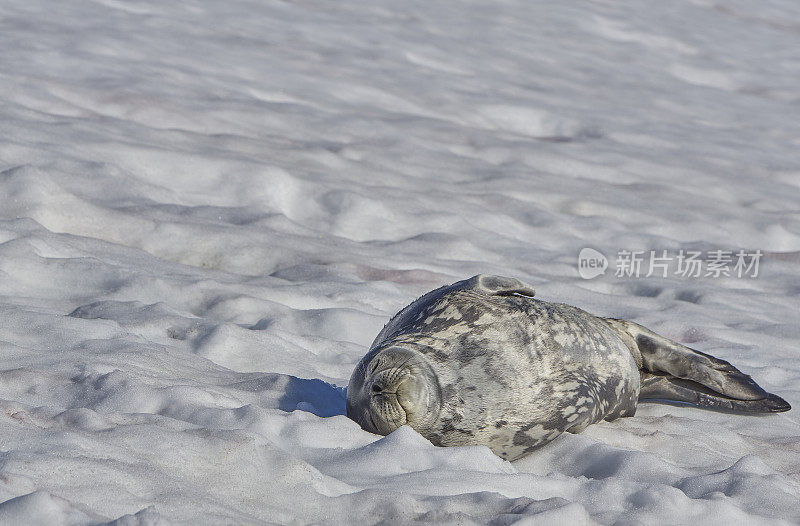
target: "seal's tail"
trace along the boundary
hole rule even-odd
[[[778,396],[765,391],[748,375],[740,371],[728,362],[689,348],[659,335],[635,323],[624,320],[608,319],[609,323],[617,330],[632,338],[641,357],[642,382],[639,400],[660,400],[690,403],[698,406],[739,412],[762,413],[784,412],[791,409],[790,404]]]

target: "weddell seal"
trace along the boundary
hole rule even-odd
[[[487,275],[479,275],[427,293],[394,316],[380,332],[354,372],[347,388],[346,414],[368,432],[386,435],[403,425],[409,425],[437,446],[485,445],[507,461],[520,458],[564,432],[578,433],[594,422],[634,415],[639,400],[657,399],[740,412],[763,413],[787,411],[791,406],[779,397],[763,390],[748,376],[725,361],[681,345],[630,321],[597,317],[573,306],[536,300],[532,287],[516,279]]]

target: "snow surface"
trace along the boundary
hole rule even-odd
[[[793,0],[737,0],[493,2],[225,1],[0,1],[0,523],[5,524],[353,524],[422,522],[460,524],[787,524],[800,522],[800,269],[800,4]],[[344,417],[344,387],[353,368],[388,317],[420,294],[481,271],[514,276],[536,285],[538,297],[637,321],[662,334],[729,360],[796,407],[788,413],[757,418],[654,403],[641,405],[637,415],[562,437],[522,461],[505,463],[484,447],[436,448],[408,427],[378,438]],[[587,245],[613,257],[619,250],[763,250],[758,278],[580,278],[575,257]]]

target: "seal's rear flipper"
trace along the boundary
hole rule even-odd
[[[639,401],[656,400],[690,403],[697,406],[739,412],[766,413],[790,411],[791,407],[785,400],[776,395],[768,393],[766,397],[758,400],[741,400],[725,397],[707,388],[696,382],[673,377],[656,375],[649,373],[643,373]]]
[[[642,371],[642,386],[639,399],[660,399],[691,403],[700,406],[747,412],[776,412],[787,411],[792,407],[781,398],[765,391],[748,375],[740,371],[728,362],[689,348],[659,335],[637,324],[625,320],[605,319],[628,343]]]

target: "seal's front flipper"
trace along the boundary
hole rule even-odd
[[[517,295],[534,298],[535,291],[532,286],[517,279],[494,275],[480,274],[462,282],[465,290],[475,290],[484,294],[504,296],[513,295]]]
[[[632,351],[643,372],[640,399],[660,399],[691,403],[700,406],[750,412],[776,412],[787,411],[792,407],[781,398],[765,391],[748,375],[744,374],[728,362],[689,348],[659,335],[637,324],[626,320],[608,319],[606,321],[620,333],[629,344],[636,346]]]

